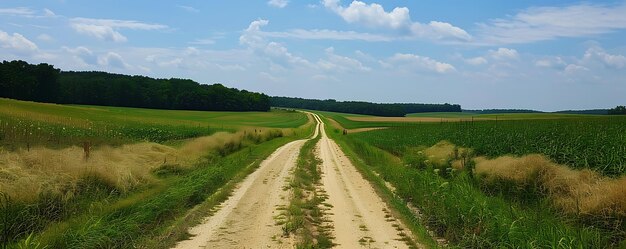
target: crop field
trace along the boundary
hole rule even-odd
[[[501,156],[509,154],[518,156],[535,153],[544,154],[558,163],[568,165],[578,169],[588,168],[593,169],[607,175],[618,176],[626,172],[626,117],[605,117],[598,118],[505,121],[484,121],[449,123],[425,123],[412,126],[398,127],[375,131],[355,134],[354,137],[368,142],[375,146],[397,155],[402,155],[408,148],[423,146],[429,147],[441,141],[446,140],[456,145],[474,149],[476,154],[491,157]]]
[[[131,247],[142,240],[141,244],[156,243],[161,239],[151,240],[193,206],[202,202],[230,180],[254,169],[261,159],[266,157],[278,147],[288,142],[309,135],[312,129],[309,118],[303,113],[276,110],[268,112],[217,112],[158,110],[113,107],[46,104],[5,99],[0,99],[0,217],[0,246],[36,248],[48,245],[54,248],[81,247]],[[216,202],[226,197],[226,192],[214,197]],[[142,228],[154,229],[146,235]]]
[[[46,104],[0,98],[0,144],[6,148],[27,147],[39,144],[50,146],[58,145],[63,146],[79,143],[88,140],[93,144],[120,144],[139,141],[162,142],[208,135],[221,131],[235,131],[247,127],[286,128],[292,128],[300,126],[307,122],[307,118],[299,113],[283,111],[261,112],[212,112],[144,109],[135,108]]]
[[[362,160],[370,170],[395,187],[398,196],[420,210],[418,217],[436,237],[445,240],[453,246],[490,248],[501,247],[542,248],[591,248],[624,247],[626,212],[626,176],[626,117],[614,116],[553,114],[498,114],[498,121],[474,119],[471,123],[471,116],[456,116],[450,113],[432,113],[416,116],[428,118],[463,118],[461,122],[401,122],[383,129],[344,135],[337,129],[330,133],[356,161]],[[360,124],[349,116],[337,113],[324,116],[334,119],[344,127],[381,127],[390,122],[366,119]]]

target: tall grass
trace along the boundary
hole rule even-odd
[[[282,131],[266,129],[265,131],[246,130],[235,133],[217,133],[212,136],[194,139],[179,148],[175,148],[153,143],[141,143],[121,146],[116,148],[108,147],[100,147],[91,152],[89,158],[85,158],[83,149],[75,147],[58,150],[39,148],[14,152],[3,152],[0,156],[3,166],[0,170],[0,189],[7,197],[1,213],[10,214],[11,218],[3,223],[3,236],[1,241],[8,243],[43,229],[48,223],[60,221],[89,210],[88,200],[104,200],[123,196],[135,189],[149,186],[159,182],[158,175],[162,176],[172,172],[191,172],[200,167],[208,167],[213,163],[234,152],[283,136]],[[201,201],[205,193],[196,193],[195,201]]]

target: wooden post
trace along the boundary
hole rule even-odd
[[[90,155],[90,151],[91,143],[89,141],[85,141],[83,142],[84,158],[86,160],[88,160]]]

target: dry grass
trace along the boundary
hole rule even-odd
[[[606,177],[588,169],[578,170],[555,163],[545,156],[536,154],[520,157],[504,156],[493,159],[481,157],[474,158],[475,165],[475,173],[483,176],[483,181],[490,185],[499,181],[512,182],[519,186],[530,186],[552,200],[556,207],[569,214],[584,215],[597,215],[611,217],[626,217],[626,176],[617,179]],[[440,167],[450,165],[454,168],[461,169],[463,160],[458,159],[464,154],[471,154],[471,149],[458,147],[446,141],[442,141],[422,151],[432,165]]]
[[[626,176],[616,179],[604,177],[597,173],[587,169],[583,170],[576,170],[554,163],[544,156],[534,154],[521,157],[504,156],[494,159],[476,158],[476,172],[485,176],[487,181],[505,180],[524,185],[531,183],[536,185],[542,193],[551,198],[555,205],[562,210],[571,214],[614,216],[626,217]]]
[[[267,129],[262,131],[251,129],[232,133],[221,132],[208,136],[191,139],[179,148],[148,142],[124,145],[119,147],[101,146],[90,150],[88,159],[85,159],[84,147],[74,146],[58,150],[41,147],[32,148],[28,151],[24,149],[9,151],[0,148],[0,191],[9,195],[13,200],[23,202],[34,202],[43,192],[51,194],[61,195],[68,199],[74,194],[79,181],[86,176],[96,176],[108,186],[124,192],[154,180],[151,172],[160,166],[165,165],[185,168],[193,166],[199,158],[210,153],[228,153],[241,147],[241,143],[266,141],[280,131]]]
[[[463,167],[462,158],[464,156],[471,155],[472,150],[467,148],[458,147],[451,143],[447,141],[442,141],[422,151],[426,156],[431,164],[439,167],[446,166],[450,161],[453,168],[460,169]]]

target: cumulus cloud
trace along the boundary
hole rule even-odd
[[[497,60],[517,59],[519,58],[519,53],[514,49],[503,48],[499,48],[496,50],[490,50],[489,53],[490,57]]]
[[[626,67],[626,58],[624,55],[614,54],[610,54],[605,51],[601,47],[595,46],[588,49],[583,56],[583,60],[590,61],[598,61],[608,67],[617,69],[621,69]]]
[[[490,44],[500,44],[527,43],[555,39],[561,37],[586,37],[591,35],[604,34],[620,29],[626,29],[626,2],[622,2],[616,5],[609,5],[585,3],[561,7],[534,7],[523,10],[516,14],[510,17],[501,19],[495,19],[479,25],[478,38],[482,42]]]
[[[98,59],[96,55],[89,49],[85,47],[81,46],[75,48],[63,47],[63,50],[68,53],[72,55],[74,58],[87,65],[95,65],[98,63]]]
[[[129,20],[101,19],[81,18],[72,18],[70,21],[73,29],[79,33],[94,37],[103,40],[117,42],[124,42],[128,39],[118,31],[119,29],[142,30],[159,30],[169,28],[165,25],[145,23],[137,21]]]
[[[14,51],[23,53],[26,52],[33,52],[38,50],[37,45],[33,42],[29,40],[22,35],[18,33],[9,34],[5,32],[0,30],[0,46],[3,48],[14,50]]]
[[[79,33],[83,34],[97,38],[101,40],[117,42],[124,42],[128,39],[120,33],[116,31],[111,27],[107,26],[87,24],[77,23],[72,24],[72,28]]]
[[[361,1],[356,0],[351,2],[349,6],[345,7],[341,5],[339,0],[323,0],[324,6],[337,14],[349,23],[359,24],[373,28],[382,28],[407,32],[411,33],[413,36],[422,37],[433,39],[451,39],[467,41],[472,38],[465,30],[448,23],[436,21],[432,21],[426,24],[412,21],[407,7],[397,7],[387,13],[382,5],[375,3],[367,4]]]
[[[239,43],[246,46],[256,53],[261,54],[272,62],[286,66],[305,66],[309,67],[313,65],[307,60],[301,57],[294,55],[283,45],[279,43],[267,41],[263,36],[261,28],[269,24],[268,20],[260,19],[251,22],[247,29],[243,31],[243,32],[239,39]]]
[[[364,66],[359,60],[352,58],[335,54],[333,46],[325,50],[327,58],[319,60],[317,64],[321,69],[329,71],[344,72],[364,72],[371,71],[371,68]]]
[[[287,6],[289,2],[288,0],[270,0],[266,3],[270,6],[279,8],[283,8]]]
[[[102,56],[98,59],[98,63],[103,66],[108,66],[121,69],[129,69],[130,65],[126,63],[122,56],[117,53],[113,52],[108,52],[106,55]]]
[[[445,73],[452,72],[456,71],[455,67],[450,64],[442,62],[437,61],[428,57],[411,54],[406,54],[398,53],[393,56],[383,61],[381,61],[381,65],[386,68],[397,68],[406,71],[413,71],[417,70],[424,71],[430,71],[440,73]]]

